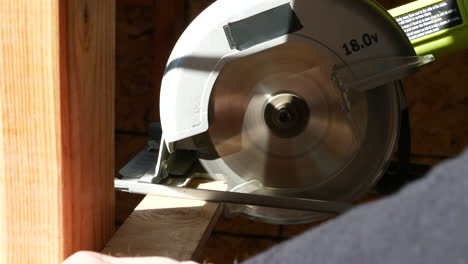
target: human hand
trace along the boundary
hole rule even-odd
[[[160,257],[153,257],[131,258],[117,258],[97,253],[91,252],[82,251],[77,253],[73,255],[61,264],[198,264],[192,261],[184,262],[180,262],[168,258]]]

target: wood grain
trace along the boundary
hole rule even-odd
[[[102,252],[111,255],[121,257],[152,256],[162,256],[172,258],[180,261],[189,260],[196,258],[214,226],[222,210],[221,204],[153,196],[146,196],[109,242]]]
[[[221,205],[214,203],[209,203],[179,199],[175,199],[160,197],[144,196],[120,192],[116,192],[116,225],[121,227],[102,252],[108,254],[121,257],[150,256],[165,256],[182,260],[186,260],[196,257],[205,241],[216,223],[221,210]],[[116,169],[120,169],[127,162],[143,149],[147,142],[148,137],[125,135],[116,135]],[[209,185],[203,188],[217,189],[225,188],[224,184]]]
[[[114,211],[113,173],[114,169],[114,120],[115,60],[115,0],[110,0],[74,0],[68,1],[67,12],[65,16],[67,28],[62,39],[67,40],[66,51],[63,47],[62,56],[66,57],[68,78],[67,84],[63,84],[62,90],[62,121],[64,132],[63,142],[65,162],[65,173],[69,188],[65,198],[65,208],[71,208],[70,212],[73,217],[67,221],[71,244],[68,251],[74,251],[78,249],[98,250],[102,248],[113,233]]]
[[[100,250],[113,231],[113,180],[114,46],[114,1],[45,0],[31,1],[19,0],[15,1],[1,1],[0,14],[2,20],[0,28],[0,143],[0,263],[58,263],[75,251],[85,249]]]

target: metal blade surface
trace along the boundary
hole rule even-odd
[[[269,189],[300,189],[317,186],[337,174],[348,164],[359,149],[360,138],[364,137],[367,117],[365,96],[356,95],[353,109],[358,125],[351,118],[350,113],[343,111],[342,96],[329,79],[335,60],[320,49],[300,43],[285,44],[263,52],[242,58],[225,65],[217,80],[212,94],[209,136],[219,157],[223,159],[229,170],[224,174],[235,174],[238,181],[234,185],[240,184],[246,181],[257,180]],[[209,170],[211,161],[202,162]]]
[[[226,181],[230,190],[235,192],[274,196],[353,202],[363,196],[380,177],[393,151],[398,133],[400,106],[400,82],[391,82],[378,89],[372,89],[364,93],[353,89],[345,93],[337,86],[332,78],[334,66],[343,64],[338,57],[319,43],[310,40],[306,43],[292,41],[267,50],[237,59],[225,64],[216,80],[210,99],[208,141],[212,142],[209,151],[211,155],[201,157],[200,162],[211,175],[223,175],[220,179]],[[327,215],[311,212],[266,208],[255,206],[237,206],[232,213],[246,215],[252,218],[273,223],[298,223],[323,220]]]

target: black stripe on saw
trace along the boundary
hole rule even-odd
[[[297,31],[303,28],[303,26],[295,13],[289,4],[285,4],[236,22],[228,23],[224,28],[231,49],[236,49],[241,51],[262,43]]]

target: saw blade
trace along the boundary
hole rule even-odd
[[[248,181],[255,180],[259,182],[269,190],[289,190],[293,192],[313,188],[339,174],[359,151],[360,139],[365,136],[367,115],[367,107],[364,94],[353,96],[353,108],[352,113],[344,111],[342,97],[338,89],[332,85],[330,76],[336,61],[334,57],[322,49],[298,42],[289,42],[271,49],[233,61],[224,66],[213,88],[210,106],[210,127],[208,133],[217,155],[217,159],[201,160],[208,172],[225,174],[231,183],[231,188]]]

